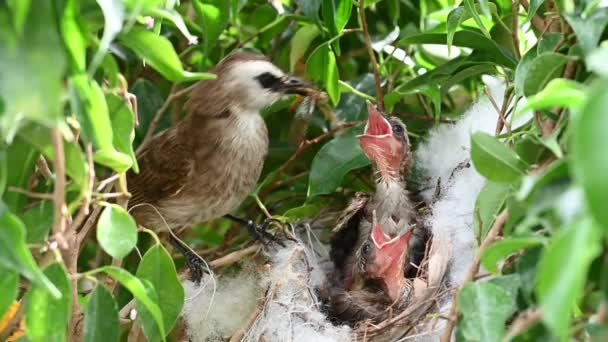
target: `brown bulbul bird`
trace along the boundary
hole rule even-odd
[[[408,251],[408,246],[413,230],[409,230],[402,235],[392,238],[386,235],[375,220],[375,211],[371,233],[355,253],[358,272],[350,288],[332,287],[321,290],[320,294],[326,306],[329,316],[335,320],[352,324],[367,319],[377,323],[387,318],[391,313],[392,309],[401,309],[408,305],[412,294],[412,282],[404,277],[404,267]]]
[[[297,94],[306,95],[313,89],[310,84],[285,73],[264,57],[248,53],[233,53],[222,60],[211,72],[217,75],[216,79],[202,82],[194,89],[185,105],[187,116],[176,125],[156,135],[142,149],[138,157],[140,173],[128,172],[127,177],[128,188],[132,196],[128,204],[138,224],[158,231],[170,229],[175,235],[194,224],[221,217],[236,209],[253,189],[259,178],[268,149],[269,140],[266,124],[259,112],[286,94]],[[194,278],[202,276],[200,266],[193,264],[199,259],[186,256]],[[183,252],[188,250],[173,238],[171,242]]]
[[[355,253],[368,238],[372,229],[372,212],[376,212],[378,223],[384,233],[391,237],[399,236],[411,229],[416,225],[414,206],[405,187],[405,178],[408,174],[411,162],[409,142],[405,125],[398,118],[392,117],[388,118],[382,115],[372,104],[368,102],[368,120],[363,134],[358,137],[361,146],[364,152],[373,163],[375,171],[379,176],[374,194],[357,193],[351,203],[343,212],[342,216],[334,230],[331,242],[331,259],[340,271],[343,285],[346,289],[350,288],[357,272],[355,265],[356,259]]]

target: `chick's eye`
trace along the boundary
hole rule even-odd
[[[392,129],[394,133],[396,133],[400,134],[404,132],[404,130],[402,126],[396,123],[395,122],[392,126]]]
[[[362,256],[366,257],[369,256],[370,251],[371,247],[370,247],[369,243],[365,243],[362,247],[361,251],[362,255]]]
[[[274,86],[279,80],[279,78],[271,73],[269,72],[265,72],[255,77],[260,84],[263,88],[270,88]]]

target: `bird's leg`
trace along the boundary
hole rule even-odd
[[[243,219],[230,214],[224,216],[245,226],[250,234],[254,240],[260,241],[262,244],[267,245],[272,242],[277,243],[283,247],[285,246],[283,242],[279,239],[273,235],[268,232],[269,225],[273,222],[279,222],[275,219],[268,219],[259,225],[252,220]]]
[[[204,274],[210,274],[211,271],[208,269],[206,264],[200,256],[198,255],[183,242],[177,239],[171,234],[170,242],[178,251],[184,255],[187,265],[190,271],[190,276],[191,280],[197,284],[199,284]]]

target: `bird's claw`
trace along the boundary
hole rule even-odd
[[[284,243],[281,239],[274,235],[268,232],[269,226],[274,222],[279,222],[278,220],[271,218],[260,224],[256,223],[251,220],[248,220],[246,226],[249,233],[254,239],[260,242],[265,246],[275,243],[279,244],[281,247],[285,247]]]
[[[171,237],[170,241],[173,246],[184,255],[186,263],[189,269],[190,273],[190,279],[197,284],[199,284],[204,274],[210,274],[210,270],[209,270],[207,265],[202,258],[193,251],[181,241],[178,240],[173,237]]]

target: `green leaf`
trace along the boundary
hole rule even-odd
[[[529,98],[526,104],[517,111],[521,114],[526,111],[533,110],[550,109],[558,107],[564,107],[574,109],[579,109],[583,106],[587,99],[585,86],[575,81],[559,78],[551,80],[540,92]]]
[[[528,13],[526,20],[528,22],[530,22],[535,14],[542,4],[543,4],[544,0],[530,0],[529,4],[529,8]]]
[[[201,26],[204,33],[204,53],[207,54],[215,48],[217,41],[221,34],[227,26],[230,16],[230,2],[223,0],[195,0],[193,3],[194,7],[201,22]]]
[[[30,8],[31,0],[8,0],[6,3],[12,12],[15,31],[19,34],[22,32],[25,22],[26,18]]]
[[[59,34],[58,20],[55,14],[55,9],[51,1],[37,1],[34,10],[27,10],[29,1],[16,0],[12,3],[18,7],[19,17],[15,18],[24,31],[19,36],[15,35],[10,20],[4,16],[8,14],[4,8],[0,13],[3,18],[0,22],[0,42],[2,42],[2,50],[0,56],[0,92],[5,108],[4,112],[0,117],[0,140],[11,142],[20,128],[31,120],[49,127],[60,125],[63,121],[62,105],[64,72],[65,68],[64,44]],[[25,18],[25,24],[20,24],[21,18]]]
[[[608,169],[608,156],[603,148],[608,142],[608,137],[606,133],[608,129],[608,116],[606,116],[606,108],[608,108],[608,98],[605,94],[608,84],[608,80],[603,80],[596,84],[588,94],[588,101],[581,111],[580,115],[576,115],[573,125],[573,132],[572,136],[573,144],[572,155],[573,161],[572,165],[578,182],[582,185],[591,214],[604,229],[608,229],[608,212],[605,205],[608,191],[608,177],[605,176]]]
[[[198,38],[190,33],[186,24],[183,18],[180,13],[175,10],[171,9],[155,8],[146,8],[142,11],[142,15],[146,15],[151,16],[156,18],[165,19],[173,23],[175,26],[182,34],[187,40],[189,45],[195,44],[198,42]],[[227,3],[226,9],[226,13],[221,13],[219,14],[228,18],[229,12],[229,2],[223,0],[222,3]],[[196,2],[194,2],[194,3],[196,7]]]
[[[132,217],[121,207],[115,204],[108,204],[104,209],[100,216],[97,226],[97,239],[102,248],[110,255],[117,259],[121,259],[130,253],[137,243],[137,231],[136,224]]]
[[[2,174],[5,179],[5,183],[7,187],[14,187],[22,189],[27,188],[28,181],[34,170],[37,155],[36,150],[24,142],[18,139],[8,146],[5,152],[5,160],[7,167],[6,173]],[[7,207],[13,212],[20,212],[26,203],[27,197],[22,194],[10,191],[6,191],[2,198]]]
[[[350,17],[352,9],[352,0],[323,0],[322,3],[322,13],[325,25],[333,36],[339,35],[346,25]]]
[[[602,36],[602,33],[608,23],[608,8],[599,8],[594,10],[587,16],[583,17],[579,15],[570,15],[566,14],[565,17],[575,33],[585,55],[586,55],[595,49]]]
[[[561,76],[563,70],[565,65],[568,61],[568,57],[562,54],[551,52],[546,52],[537,56],[528,66],[523,85],[523,94],[529,97],[539,92],[553,79]]]
[[[215,75],[207,73],[196,73],[184,71],[180,60],[171,43],[167,38],[155,34],[139,27],[135,27],[127,33],[119,35],[119,40],[126,46],[132,49],[137,55],[143,59],[166,78],[171,81],[181,81],[209,79],[215,78]]]
[[[114,266],[105,266],[88,272],[88,274],[92,274],[100,272],[104,272],[113,278],[130,291],[135,298],[148,310],[158,325],[160,331],[162,336],[166,336],[163,320],[163,315],[157,303],[147,294],[145,286],[142,281],[125,270]]]
[[[516,309],[516,304],[507,291],[499,286],[489,282],[474,282],[465,285],[459,293],[457,302],[459,310],[462,312],[463,317],[462,333],[467,340],[480,341],[500,341],[504,334],[506,321]]]
[[[317,26],[313,25],[305,25],[298,29],[291,40],[290,47],[290,71],[293,72],[296,64],[305,54],[313,40],[321,33]]]
[[[370,164],[369,160],[364,154],[359,145],[358,141],[352,129],[335,138],[323,146],[315,156],[312,163],[309,179],[308,197],[335,192],[343,177],[350,171]]]
[[[56,298],[60,298],[62,294],[58,289],[43,273],[37,266],[35,261],[25,243],[25,228],[22,222],[14,215],[8,212],[4,208],[0,208],[0,238],[0,266],[13,271],[18,272],[23,276],[31,281],[37,286],[43,288]]]
[[[128,155],[116,151],[113,145],[114,136],[107,104],[103,92],[97,82],[89,80],[87,74],[81,74],[70,77],[70,90],[73,110],[77,113],[82,130],[83,136],[92,143],[97,150],[94,156],[94,160],[113,169],[117,172],[122,173],[131,167],[132,161]]]
[[[487,30],[483,24],[482,20],[480,18],[473,0],[464,0],[464,3],[465,7],[471,16],[475,21],[478,27],[487,38],[491,39],[490,33]]]
[[[536,291],[543,314],[543,320],[556,336],[566,339],[569,329],[572,310],[577,299],[583,290],[589,267],[594,258],[600,254],[602,241],[600,228],[595,225],[590,218],[585,217],[564,228],[553,240],[541,258],[537,275],[537,282]]]
[[[27,243],[43,243],[47,238],[52,225],[54,214],[53,201],[49,200],[43,200],[36,203],[26,210],[20,217],[27,228]]]
[[[83,341],[93,342],[119,341],[119,317],[117,305],[114,299],[110,293],[102,284],[98,283],[94,290],[89,296],[84,319],[84,337]]]
[[[140,279],[149,281],[154,288],[157,295],[158,303],[160,309],[163,313],[163,321],[167,334],[173,328],[181,311],[184,301],[184,290],[180,281],[177,275],[175,266],[170,256],[161,244],[157,244],[148,250],[139,264],[136,275]],[[138,309],[146,337],[151,341],[157,340],[162,337],[150,314],[141,303],[137,302]]]
[[[71,69],[77,72],[84,72],[86,67],[86,41],[78,21],[79,10],[78,2],[75,0],[67,0],[65,6],[64,12],[61,21],[62,33],[66,48],[71,60]]]
[[[480,174],[490,180],[497,182],[502,182],[511,183],[519,179],[525,172],[527,168],[525,164],[518,156],[515,152],[508,148],[495,138],[487,133],[477,132],[472,135],[471,144],[471,157],[474,165]]]
[[[106,1],[96,1],[101,8],[104,18],[103,33],[98,50],[94,56],[89,66],[88,74],[92,75],[103,58],[111,43],[120,32],[122,28],[125,13],[123,2],[116,0],[110,0]]]
[[[514,79],[515,93],[519,96],[524,96],[524,84],[531,65],[538,55],[538,49],[534,48],[530,48],[524,55],[518,64],[515,73]]]
[[[66,335],[67,327],[70,316],[72,299],[70,281],[67,273],[62,264],[56,262],[45,268],[44,273],[59,290],[62,296],[58,298],[51,296],[46,288],[36,285],[31,287],[26,296],[25,322],[27,337],[33,342],[54,342],[52,341],[62,342],[66,341]]]
[[[332,102],[335,106],[339,101],[340,97],[339,80],[339,76],[336,58],[333,51],[327,43],[324,43],[312,52],[306,63],[306,71],[311,80],[323,83]]]
[[[2,274],[2,277],[0,277],[0,293],[2,293],[2,296],[0,296],[0,318],[4,317],[5,314],[12,304],[16,297],[18,292],[19,278],[19,273],[10,270],[0,265],[0,274]]]
[[[484,267],[487,271],[494,274],[498,274],[497,264],[500,260],[505,258],[509,255],[520,250],[544,244],[548,241],[546,237],[535,235],[525,237],[509,237],[494,243],[487,248],[484,253],[481,260]]]
[[[116,149],[122,153],[129,156],[131,160],[133,169],[137,174],[139,171],[137,161],[133,147],[133,141],[135,137],[134,124],[135,126],[135,115],[127,105],[124,99],[116,95],[107,93],[105,97],[109,112],[112,125],[113,137],[113,144]]]
[[[488,180],[477,196],[475,208],[480,212],[475,214],[474,219],[475,233],[483,239],[486,235],[499,213],[512,189],[511,185],[504,183],[500,183],[489,181]]]
[[[454,33],[453,45],[471,48],[477,51],[486,53],[494,58],[494,62],[509,68],[516,68],[517,62],[511,52],[497,45],[494,41],[475,31],[469,30],[464,30]],[[398,46],[405,47],[414,44],[444,44],[447,40],[447,34],[437,33],[422,33],[405,37],[399,41]]]

